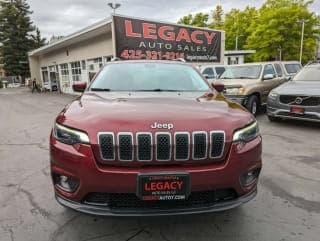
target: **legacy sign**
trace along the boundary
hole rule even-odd
[[[113,16],[116,51],[116,56],[125,59],[145,59],[166,60],[182,58],[188,61],[201,62],[220,62],[221,56],[221,32],[212,30],[189,27],[143,20],[120,16]]]

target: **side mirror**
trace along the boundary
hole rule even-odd
[[[84,92],[87,86],[87,83],[85,82],[80,82],[78,83],[74,83],[72,86],[73,90],[76,92]]]
[[[290,76],[286,77],[287,82],[288,81],[290,81],[294,78],[291,76]]]
[[[211,85],[217,92],[222,93],[224,91],[225,87],[225,85],[221,83],[212,83]]]
[[[267,74],[263,76],[263,80],[269,80],[274,78],[274,75],[272,74]]]

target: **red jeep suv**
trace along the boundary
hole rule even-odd
[[[76,91],[85,91],[82,95],[63,110],[56,118],[50,139],[51,172],[57,201],[63,205],[85,213],[100,215],[133,216],[187,214],[217,211],[233,208],[254,198],[257,192],[257,181],[262,165],[261,161],[262,141],[257,123],[254,117],[237,104],[227,100],[221,93],[223,85],[210,86],[204,77],[192,65],[177,61],[114,61],[104,66],[87,88],[82,82],[73,86]]]

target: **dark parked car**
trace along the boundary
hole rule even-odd
[[[271,91],[268,97],[267,110],[268,118],[272,121],[283,119],[295,119],[302,120],[315,121],[320,122],[320,64],[310,64],[302,69],[294,78],[293,81],[288,82]]]
[[[240,106],[227,100],[218,91],[223,91],[223,85],[215,86],[216,92],[207,81],[192,65],[175,61],[118,61],[107,64],[95,78],[87,89],[83,83],[74,85],[75,90],[84,91],[83,95],[72,103],[60,113],[56,119],[50,139],[50,148],[51,170],[56,198],[63,205],[87,213],[102,215],[158,215],[181,214],[209,212],[233,208],[252,199],[256,195],[258,177],[262,166],[261,159],[262,142],[257,123],[254,117]]]

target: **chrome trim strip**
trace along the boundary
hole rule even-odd
[[[136,155],[137,161],[147,162],[148,161],[152,161],[153,157],[153,137],[151,132],[137,132],[136,135]],[[138,136],[140,135],[149,135],[151,139],[151,159],[149,160],[140,160],[139,158],[139,154],[138,147],[139,149],[138,142]]]
[[[175,132],[174,135],[174,160],[179,161],[186,161],[190,159],[190,133],[188,132]],[[188,155],[186,159],[177,159],[176,156],[176,135],[180,135],[178,134],[183,134],[188,136]]]
[[[195,131],[193,132],[192,133],[192,159],[195,160],[203,160],[207,158],[208,152],[207,154],[208,150],[208,135],[206,131]],[[205,134],[206,138],[206,149],[204,158],[195,158],[194,155],[195,150],[194,146],[195,148],[194,141],[194,136],[197,134]]]
[[[171,160],[172,152],[172,147],[171,143],[172,143],[171,133],[169,132],[156,132],[155,135],[155,143],[156,149],[155,147],[156,160],[159,161],[169,161]],[[158,150],[157,136],[159,135],[168,135],[169,137],[169,147],[170,145],[169,152],[169,159],[167,160],[160,160],[158,159],[158,155],[157,148]]]
[[[99,148],[100,155],[102,160],[107,161],[115,161],[115,155],[116,157],[115,150],[115,137],[113,132],[98,132],[97,136]],[[103,157],[101,149],[100,140],[99,136],[101,135],[112,135],[113,141],[113,154],[114,158],[112,159],[107,159],[103,158]]]
[[[209,155],[210,159],[217,159],[222,157],[224,153],[225,144],[226,140],[226,136],[224,131],[210,131],[210,138],[209,143],[210,147],[210,151]],[[211,156],[212,150],[211,135],[216,133],[222,133],[224,138],[223,143],[223,147],[221,151],[221,154],[219,156],[213,157]]]
[[[131,132],[118,132],[117,135],[118,155],[118,160],[121,161],[127,161],[125,162],[133,161],[134,153],[133,155],[134,150],[133,135]],[[120,157],[120,149],[119,136],[121,135],[127,135],[131,136],[132,148],[131,156],[131,160],[122,160]]]

